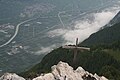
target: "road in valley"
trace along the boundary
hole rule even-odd
[[[38,18],[33,18],[35,19],[24,20],[26,21],[20,22],[21,23],[17,24],[16,29],[14,34],[8,41],[1,45],[0,44],[0,48],[5,46],[9,44],[17,35],[20,27],[21,25],[32,20],[36,19]]]
[[[17,36],[19,29],[20,26],[25,23],[33,20],[38,19],[36,18],[32,19],[26,20],[22,22],[21,22],[18,24],[17,24],[14,35],[6,42],[4,44],[0,45],[0,49],[1,48],[7,45]],[[58,17],[63,27],[65,28],[65,26],[62,20],[60,15],[66,12],[67,11],[62,11],[60,12],[59,12],[57,16],[54,16],[54,17]],[[88,12],[92,12],[93,11],[89,11],[82,13],[77,16],[76,17],[87,14]],[[53,16],[48,16],[50,17],[40,17],[42,18],[46,18],[53,17]],[[94,10],[96,10],[95,8]],[[40,18],[39,16],[38,18]],[[74,19],[74,18],[73,17],[73,19]]]

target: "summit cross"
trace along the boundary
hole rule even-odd
[[[73,62],[75,65],[77,54],[78,51],[82,51],[85,50],[90,51],[90,48],[84,47],[79,47],[78,44],[78,37],[76,40],[76,44],[71,46],[72,45],[66,45],[61,47],[63,48],[71,50],[74,50],[74,52]]]

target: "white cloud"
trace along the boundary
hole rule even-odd
[[[86,16],[85,17],[83,20],[81,20],[74,22],[75,25],[71,28],[73,29],[58,29],[51,31],[47,33],[49,36],[50,37],[55,37],[62,36],[62,37],[66,42],[67,40],[67,44],[71,44],[75,43],[75,39],[78,38],[79,38],[79,42],[81,42],[87,38],[92,34],[96,32],[102,27],[105,25],[117,14],[118,10],[117,8],[112,8],[108,10],[108,9],[105,10],[100,12],[92,13]]]
[[[51,31],[50,31],[46,34],[50,37],[55,37],[59,36],[64,35],[67,30],[63,29],[56,29]]]
[[[41,49],[40,50],[35,52],[36,55],[45,54],[49,53],[50,51],[56,47],[56,45],[52,45],[52,46],[45,47],[41,47]]]
[[[93,21],[87,20],[80,21],[76,23],[75,28],[74,30],[68,30],[66,34],[64,35],[63,36],[64,39],[69,43],[74,43],[75,39],[78,38],[79,38],[79,42],[81,42],[87,38],[92,34],[96,32],[102,27],[108,23],[115,15],[117,13],[113,12],[102,12],[100,13],[96,13],[91,15],[94,16],[94,20]]]

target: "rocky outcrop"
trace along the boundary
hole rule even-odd
[[[25,80],[25,79],[13,73],[5,73],[1,78],[0,76],[0,80]]]
[[[40,76],[33,79],[34,80],[109,80],[107,79],[106,78],[102,76],[103,77],[100,77],[96,74],[92,75],[92,74],[86,71],[81,67],[79,67],[75,70],[73,70],[73,68],[66,63],[62,62],[60,62],[56,65],[52,66],[52,72],[51,73],[43,74]],[[0,76],[0,80],[25,80],[25,79],[13,73],[5,73],[1,78]],[[31,80],[30,78],[29,80]]]
[[[33,79],[34,80],[109,80],[107,79],[106,78],[102,76],[103,77],[100,77],[96,74],[92,75],[92,74],[86,71],[81,67],[79,67],[75,70],[73,70],[73,68],[66,63],[62,62],[57,63],[59,64],[53,66],[52,68],[52,72],[51,73],[45,74]]]

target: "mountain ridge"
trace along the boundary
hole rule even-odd
[[[101,44],[107,44],[111,43],[115,41],[119,41],[120,39],[120,34],[119,36],[120,28],[120,10],[117,15],[105,26],[103,27],[105,28],[91,35],[89,38],[85,40],[81,43],[80,44],[80,45],[87,46],[95,45],[98,44],[96,45]]]
[[[108,23],[108,26],[111,26],[120,22],[120,10],[115,17]]]

